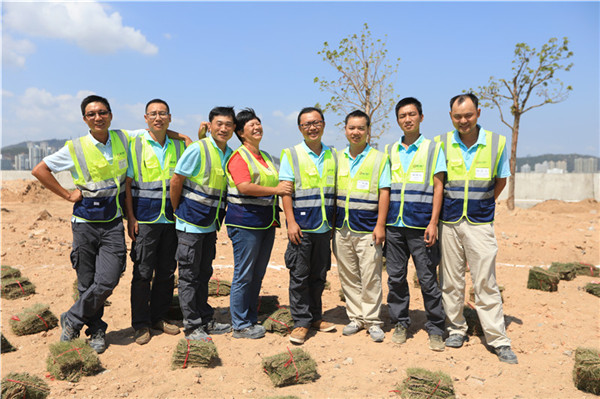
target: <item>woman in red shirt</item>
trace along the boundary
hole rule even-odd
[[[234,272],[230,296],[230,309],[232,320],[234,338],[262,338],[265,334],[265,328],[257,324],[257,311],[259,294],[262,282],[270,257],[275,235],[275,228],[280,226],[279,217],[278,195],[292,195],[292,183],[284,181],[279,182],[278,173],[269,154],[260,150],[259,145],[263,135],[263,129],[260,120],[253,110],[248,108],[237,113],[236,135],[243,144],[232,155],[227,165],[227,174],[229,183],[227,197],[228,205],[225,221],[229,236],[232,241],[234,256]]]

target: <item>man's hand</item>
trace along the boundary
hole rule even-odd
[[[210,123],[205,121],[201,122],[198,132],[198,137],[200,140],[206,137],[207,132],[210,132]]]
[[[375,245],[379,245],[383,243],[385,240],[385,226],[381,226],[377,225],[374,229],[372,236],[373,237],[373,241]]]
[[[75,203],[81,201],[83,198],[81,190],[77,189],[76,189],[71,192],[70,193],[67,199],[69,201],[73,203]]]
[[[434,245],[437,239],[437,232],[438,228],[436,223],[430,223],[427,227],[424,233],[424,240],[426,244],[426,247],[430,247]]]
[[[129,218],[128,216],[128,222],[127,226],[128,234],[132,241],[136,241],[136,236],[138,235],[139,231],[139,227],[138,222],[135,218],[130,216]]]
[[[288,195],[292,195],[294,191],[293,183],[289,181],[280,181],[278,185],[276,186],[276,190],[275,194],[281,196]]]
[[[303,234],[300,227],[296,222],[292,222],[288,221],[288,226],[287,231],[288,237],[291,242],[296,245],[299,245],[303,236]]]

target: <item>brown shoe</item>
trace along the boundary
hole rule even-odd
[[[135,331],[134,336],[135,342],[140,345],[142,345],[147,344],[150,340],[151,337],[150,332],[148,327],[144,327]]]
[[[302,344],[304,343],[309,330],[307,329],[309,328],[301,327],[296,327],[292,332],[290,335],[289,339],[291,343],[298,344]]]
[[[321,332],[331,332],[335,330],[336,328],[335,324],[331,323],[332,322],[327,322],[323,320],[314,321],[311,325],[312,328],[317,330]]]
[[[153,329],[159,330],[171,335],[177,335],[180,331],[179,327],[164,320],[160,320],[153,325]]]

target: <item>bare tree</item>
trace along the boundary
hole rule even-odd
[[[558,103],[566,100],[573,87],[564,85],[559,79],[555,77],[555,73],[562,70],[569,71],[574,63],[567,64],[566,60],[573,56],[573,52],[568,50],[568,38],[564,37],[561,44],[557,38],[552,38],[538,51],[525,43],[518,43],[515,48],[515,57],[512,62],[513,77],[509,79],[497,79],[490,77],[488,86],[481,86],[476,90],[470,89],[480,97],[483,106],[498,108],[501,121],[512,130],[512,142],[510,160],[511,177],[509,178],[508,209],[514,209],[514,193],[516,166],[517,145],[521,118],[523,114],[532,109],[548,104]],[[503,112],[503,107],[508,105],[513,118],[512,124],[507,121]],[[534,105],[527,105],[533,94],[536,98]]]
[[[388,52],[385,41],[373,38],[366,22],[361,33],[351,35],[341,40],[336,49],[332,49],[328,42],[324,42],[323,49],[317,53],[323,56],[323,60],[333,67],[340,74],[337,79],[331,80],[315,77],[314,82],[319,84],[321,90],[329,92],[333,95],[323,109],[333,111],[342,116],[356,109],[360,109],[369,115],[371,122],[369,142],[373,144],[377,141],[389,126],[387,119],[395,104],[392,76],[397,72],[399,57],[394,65],[388,64],[386,58]]]

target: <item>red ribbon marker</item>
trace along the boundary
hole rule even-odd
[[[44,324],[46,328],[47,331],[49,328],[47,323],[46,322],[40,315],[36,314],[36,315]]]
[[[190,343],[189,339],[186,339],[187,343],[187,351],[186,355],[182,368],[186,368],[186,366],[190,351]]]
[[[290,356],[290,360],[283,366],[287,368],[290,364],[291,363],[293,364],[296,370],[296,382],[298,381],[299,377],[298,369],[296,365],[292,354],[288,347],[285,348],[287,349]]]

